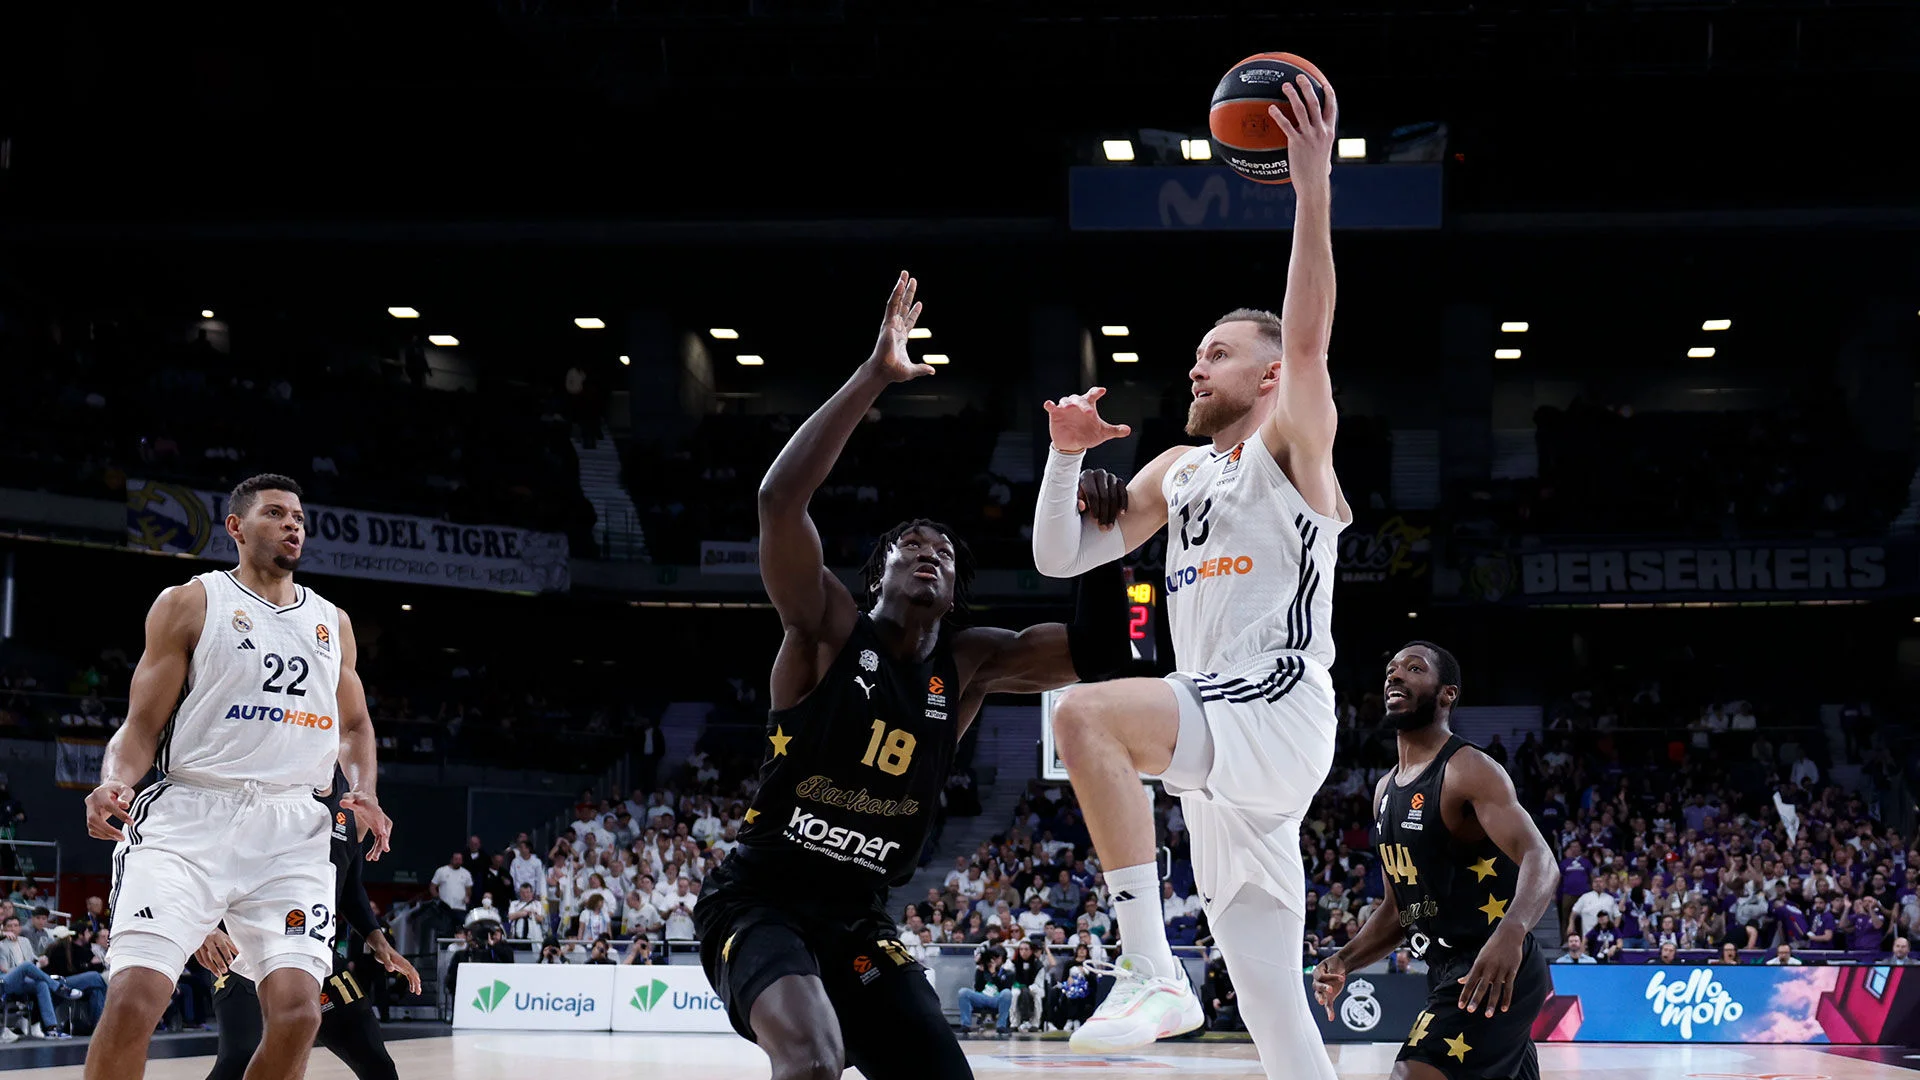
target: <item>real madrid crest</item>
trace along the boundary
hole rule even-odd
[[[1198,463],[1189,463],[1176,474],[1173,485],[1176,489],[1188,483],[1199,467]]]
[[[1369,1031],[1378,1025],[1382,1016],[1382,1007],[1378,999],[1373,996],[1375,987],[1363,978],[1348,983],[1348,998],[1341,1006],[1340,1017],[1344,1025],[1356,1032]]]
[[[250,633],[254,627],[244,610],[236,609],[232,614],[231,625],[236,631],[243,634]]]

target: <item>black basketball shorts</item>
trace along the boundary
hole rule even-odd
[[[1419,1061],[1440,1070],[1451,1080],[1540,1080],[1532,1032],[1533,1024],[1551,989],[1548,966],[1533,937],[1528,935],[1509,1010],[1488,1017],[1481,1011],[1469,1014],[1458,1008],[1463,985],[1458,981],[1470,972],[1477,954],[1462,952],[1436,963],[1430,954],[1429,998],[1397,1056],[1397,1060]]]

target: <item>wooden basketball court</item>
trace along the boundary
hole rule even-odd
[[[462,1032],[443,1038],[418,1038],[389,1044],[402,1078],[459,1076],[462,1080],[525,1080],[530,1076],[570,1080],[633,1080],[637,1077],[670,1076],[675,1080],[756,1080],[770,1076],[767,1061],[757,1048],[731,1035],[671,1035]],[[1920,1050],[1739,1044],[1697,1045],[1542,1044],[1538,1051],[1544,1078],[1601,1077],[1614,1080],[1911,1080],[1920,1065]],[[965,1045],[977,1076],[1176,1076],[1193,1079],[1262,1077],[1252,1045],[1244,1042],[1164,1042],[1137,1054],[1097,1056],[1071,1055],[1063,1040],[972,1040]],[[1399,1044],[1339,1044],[1329,1048],[1342,1080],[1381,1080],[1389,1073]],[[145,1075],[153,1080],[204,1080],[212,1059],[206,1056],[151,1061]],[[326,1051],[315,1050],[308,1076],[316,1080],[352,1080],[352,1074]],[[80,1080],[80,1065],[21,1070],[47,1080]]]

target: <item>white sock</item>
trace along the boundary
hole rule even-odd
[[[1127,953],[1144,957],[1152,969],[1151,974],[1167,977],[1178,975],[1180,969],[1171,952],[1167,939],[1157,865],[1152,862],[1106,871],[1104,876],[1119,924],[1121,943]]]

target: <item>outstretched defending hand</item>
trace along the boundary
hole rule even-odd
[[[1131,427],[1125,424],[1117,425],[1106,422],[1098,413],[1096,405],[1106,394],[1105,387],[1093,387],[1085,394],[1068,396],[1056,402],[1049,401],[1042,403],[1049,416],[1050,437],[1054,447],[1065,453],[1075,453],[1101,444],[1113,438],[1122,438],[1131,434]]]
[[[907,350],[908,336],[923,308],[915,300],[918,282],[902,270],[890,295],[874,351],[869,362],[891,382],[903,382],[935,373],[934,366],[912,363]]]

